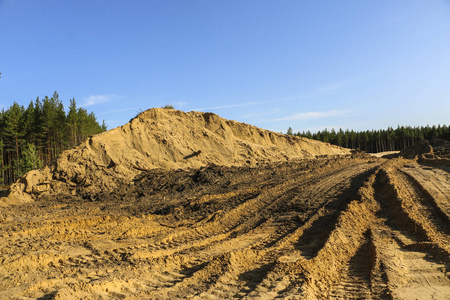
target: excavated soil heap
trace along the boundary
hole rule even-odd
[[[153,109],[143,113],[128,124],[92,138],[77,148],[63,153],[56,162],[42,170],[30,172],[17,183],[7,201],[23,202],[27,196],[31,203],[0,207],[0,299],[337,299],[450,299],[450,168],[442,165],[424,166],[415,160],[398,158],[390,160],[357,153],[342,155],[346,150],[321,143],[275,133],[203,113]]]
[[[409,147],[401,152],[400,155],[405,158],[412,159],[418,159],[419,163],[435,165],[437,164],[442,165],[450,164],[450,142],[442,139],[434,139],[429,141],[425,140],[420,141]]]
[[[257,166],[261,161],[265,163],[326,155],[348,154],[349,150],[312,140],[286,135],[265,130],[246,124],[221,118],[213,113],[192,112],[186,113],[178,110],[154,108],[140,114],[125,125],[92,137],[74,149],[63,152],[55,162],[41,170],[31,171],[12,186],[10,196],[2,202],[11,203],[20,203],[32,201],[33,197],[46,192],[61,194],[67,193],[96,195],[102,192],[113,191],[122,184],[131,182],[135,176],[144,170],[160,168],[168,170],[174,169],[197,168],[210,164],[226,166]]]
[[[433,153],[433,148],[428,140],[423,140],[416,143],[400,152],[400,155],[405,158],[410,159],[414,159],[423,154],[426,154]]]

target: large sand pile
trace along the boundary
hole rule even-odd
[[[42,169],[29,172],[11,187],[11,192],[7,198],[3,198],[3,203],[14,203],[30,201],[37,195],[44,193],[79,193],[92,195],[113,190],[123,183],[131,183],[134,177],[144,170],[159,168],[173,169],[197,168],[209,164],[242,166],[246,165],[255,166],[262,162],[284,161],[312,157],[319,155],[331,155],[350,154],[349,150],[304,138],[290,136],[265,130],[246,124],[224,119],[212,113],[191,112],[187,113],[177,110],[153,108],[142,113],[125,125],[92,137],[76,148],[63,152],[56,161]]]

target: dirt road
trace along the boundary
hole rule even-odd
[[[33,203],[0,208],[0,299],[179,299],[183,298],[208,299],[450,299],[450,174],[448,169],[421,166],[410,160],[388,160],[372,157],[346,157],[310,159],[250,167],[222,167],[214,165],[195,170],[157,171],[143,172],[135,178],[132,185],[124,186],[115,192],[94,197],[87,195],[42,198]]]

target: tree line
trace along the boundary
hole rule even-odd
[[[45,96],[41,101],[38,97],[35,101],[31,101],[27,108],[15,102],[7,109],[0,110],[0,185],[10,184],[30,170],[39,168],[53,160],[64,150],[74,147],[90,136],[106,131],[105,121],[101,126],[97,121],[93,112],[88,113],[86,109],[77,107],[75,99],[71,99],[67,113],[56,90],[51,98]]]
[[[386,130],[370,130],[362,131],[344,130],[340,129],[337,131],[333,129],[320,131],[313,133],[306,131],[295,133],[292,132],[292,128],[289,127],[287,134],[304,137],[325,142],[347,148],[353,149],[357,149],[368,152],[373,153],[388,151],[400,151],[412,145],[417,142],[425,139],[430,140],[437,138],[444,139],[450,141],[450,126],[443,125],[431,126],[427,126],[423,127],[399,126],[394,130],[391,126]]]

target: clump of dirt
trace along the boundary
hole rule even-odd
[[[433,153],[433,148],[428,140],[423,140],[421,141],[420,141],[400,152],[400,156],[401,156],[408,159],[414,159],[418,157],[423,154],[426,154]]]
[[[420,163],[434,165],[446,165],[450,164],[450,142],[446,140],[440,139],[434,139],[429,141],[427,140],[420,141],[416,143],[412,146],[402,151],[400,155],[408,159],[417,159]]]
[[[170,170],[192,168],[196,169],[209,164],[224,166],[256,166],[263,163],[309,158],[319,155],[336,155],[349,154],[349,150],[317,141],[276,133],[243,123],[224,119],[212,113],[191,112],[187,113],[177,110],[153,108],[142,113],[125,125],[92,137],[74,149],[63,152],[56,161],[42,169],[28,173],[11,187],[11,193],[4,203],[17,203],[28,202],[38,195],[45,193],[98,195],[100,192],[113,191],[125,183],[129,183],[142,171],[158,169]]]
[[[427,153],[420,156],[419,162],[426,164],[433,165],[450,165],[450,142],[445,140],[439,139],[435,139],[430,141],[430,144],[433,148],[433,153]]]

